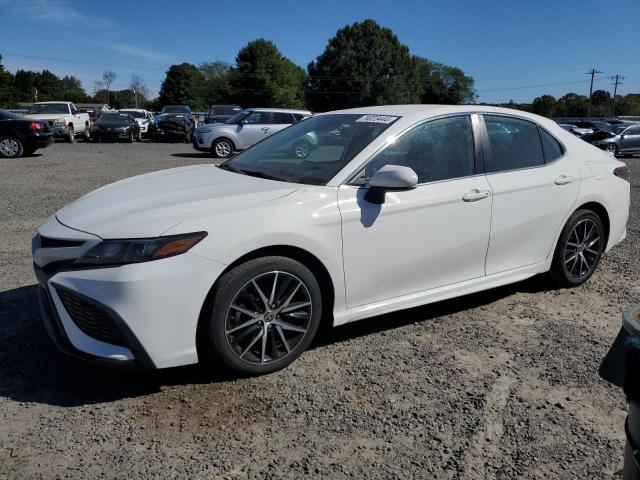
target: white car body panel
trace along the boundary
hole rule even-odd
[[[593,201],[605,208],[610,219],[607,251],[626,236],[630,185],[611,173],[622,163],[544,118],[523,112],[480,106],[413,106],[364,107],[348,113],[394,115],[401,117],[355,157],[324,186],[293,184],[236,174],[208,165],[176,168],[123,180],[96,190],[59,211],[38,229],[39,236],[87,242],[81,247],[54,249],[34,246],[34,262],[41,267],[64,258],[75,258],[102,239],[141,238],[204,231],[209,235],[185,254],[160,260],[117,267],[61,271],[46,281],[55,301],[55,285],[69,288],[101,303],[121,315],[158,368],[197,362],[196,337],[200,312],[213,285],[228,266],[257,250],[275,248],[296,249],[314,257],[325,267],[333,285],[333,321],[335,325],[499,286],[549,271],[557,239],[567,218],[580,206]],[[422,184],[412,191],[388,192],[384,205],[362,207],[365,188],[345,184],[374,154],[411,126],[426,119],[459,112],[495,112],[529,119],[543,126],[565,145],[568,153],[554,163],[536,168]],[[75,332],[69,338],[78,350],[103,358],[129,358],[122,348],[98,343]],[[462,202],[462,195],[474,189],[490,191],[488,197],[476,202]],[[553,181],[562,175],[574,177],[572,182],[557,186]],[[64,323],[69,324],[62,304],[55,302]]]

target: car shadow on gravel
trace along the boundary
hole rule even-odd
[[[174,153],[170,154],[174,157],[183,158],[200,158],[210,160],[215,160],[210,153],[204,152],[180,152],[176,153]]]
[[[75,406],[114,401],[120,399],[147,395],[161,390],[163,386],[220,383],[238,378],[227,371],[211,372],[196,366],[189,366],[145,372],[115,370],[87,363],[61,354],[48,337],[40,319],[37,298],[37,285],[32,285],[0,292],[0,337],[2,341],[0,348],[0,396],[20,402],[28,402],[62,406]],[[389,314],[335,328],[322,329],[310,348],[313,349],[417,322],[422,322],[464,310],[488,304],[517,292],[536,292],[548,290],[548,281],[535,277],[526,281],[492,290]]]

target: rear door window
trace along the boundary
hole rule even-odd
[[[486,166],[488,172],[496,172],[513,170],[544,165],[544,156],[537,124],[526,120],[503,116],[491,115],[483,115],[489,141],[489,153]]]
[[[290,124],[295,123],[295,119],[291,113],[281,112],[274,112],[273,115],[273,123],[276,124]]]

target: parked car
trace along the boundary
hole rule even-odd
[[[240,111],[224,123],[218,123],[199,126],[195,132],[193,145],[196,150],[211,152],[216,158],[229,158],[237,151],[243,150],[265,138],[311,115],[310,111],[300,110],[252,108]]]
[[[190,144],[195,127],[190,116],[181,113],[179,114],[167,113],[160,116],[155,126],[153,135],[154,141],[158,142],[163,141],[183,141]]]
[[[44,148],[50,145],[54,140],[53,134],[49,130],[48,125],[44,122],[26,119],[19,115],[8,111],[0,109],[0,157],[7,158],[14,158],[33,154],[37,149]]]
[[[49,101],[47,102],[38,102],[33,104],[25,118],[46,122],[54,136],[64,138],[69,142],[73,144],[76,135],[81,135],[85,139],[89,139],[91,134],[91,126],[88,114],[78,111],[72,102]]]
[[[94,126],[94,137],[100,142],[106,140],[125,140],[131,143],[142,140],[141,129],[134,117],[127,113],[117,112],[105,112],[100,117]]]
[[[135,119],[139,126],[142,136],[149,136],[153,134],[153,128],[150,128],[155,122],[154,116],[148,111],[144,109],[121,109],[119,112],[129,114]]]
[[[208,114],[204,121],[205,124],[216,123],[224,123],[230,119],[230,118],[239,113],[243,109],[238,105],[221,105],[212,105]]]
[[[631,155],[635,153],[640,153],[640,125],[616,125],[612,127],[612,131],[598,131],[584,138],[588,142],[597,147],[610,152],[615,155]]]
[[[623,312],[622,326],[613,344],[601,364],[599,371],[601,378],[623,389],[626,399],[629,404],[628,413],[624,427],[626,438],[625,454],[621,480],[640,480],[640,384],[638,380],[640,373],[640,303]]]
[[[572,123],[580,128],[587,129],[591,129],[592,133],[598,130],[607,131],[611,131],[612,125],[608,122],[592,120],[586,120],[582,121],[577,121]]]
[[[593,130],[591,129],[584,128],[580,128],[575,125],[571,124],[558,124],[560,127],[569,132],[579,137],[588,134],[593,133]]]
[[[405,105],[368,107],[318,114],[280,131],[218,166],[210,164],[188,166],[146,174],[105,186],[63,208],[39,227],[32,244],[35,270],[41,285],[43,319],[50,334],[62,349],[105,364],[161,368],[198,362],[220,364],[244,374],[262,374],[286,367],[307,348],[322,321],[337,325],[500,286],[549,271],[555,284],[572,287],[585,283],[594,272],[602,255],[625,238],[630,201],[630,167],[567,132],[548,119],[525,112],[486,106]],[[299,159],[289,146],[307,135],[333,131],[340,126],[349,139],[339,144],[320,145],[306,159]]]

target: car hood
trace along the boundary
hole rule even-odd
[[[198,165],[160,171],[122,180],[95,190],[60,210],[56,215],[59,222],[74,229],[94,234],[102,238],[138,238],[158,236],[170,228],[188,219],[214,216],[248,208],[285,196],[295,191],[296,187],[290,184],[247,176],[222,170],[213,165]]]

